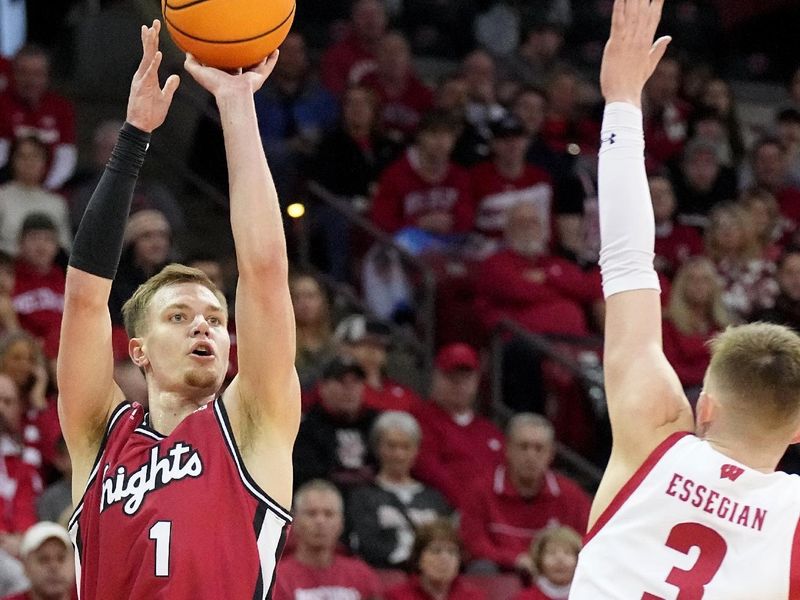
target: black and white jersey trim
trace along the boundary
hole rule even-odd
[[[232,428],[226,411],[222,399],[219,398],[213,402],[215,413],[224,437],[226,444],[232,456],[240,476],[241,481],[247,490],[258,500],[266,505],[276,514],[287,522],[292,522],[292,517],[289,511],[285,509],[258,486],[247,470],[241,457],[232,432]]]

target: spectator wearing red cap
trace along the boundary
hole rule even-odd
[[[59,250],[58,234],[55,223],[45,213],[31,213],[23,221],[19,237],[19,253],[15,266],[15,284],[12,294],[13,305],[18,317],[20,326],[42,342],[46,357],[51,360],[56,358],[64,303],[65,276],[63,270],[54,263]]]
[[[33,46],[26,46],[21,49],[14,58],[12,76],[12,85],[0,95],[0,166],[5,165],[9,157],[9,149],[15,139],[34,137],[47,146],[51,158],[44,184],[47,189],[59,189],[72,175],[77,164],[77,155],[74,109],[69,101],[50,90],[50,58],[43,49]]]
[[[510,420],[507,431],[506,462],[487,477],[477,479],[471,488],[465,492],[461,518],[462,539],[473,562],[469,569],[475,572],[493,572],[499,570],[518,570],[533,573],[534,567],[528,549],[539,532],[552,526],[565,525],[581,532],[586,531],[590,507],[590,498],[578,485],[569,479],[552,471],[551,465],[555,455],[555,441],[553,427],[544,417],[530,413],[520,413]]]
[[[366,74],[372,72],[376,68],[375,59],[378,46],[385,33],[388,19],[384,5],[378,0],[359,0],[353,4],[350,23],[351,28],[344,38],[327,49],[322,58],[321,67],[323,83],[328,89],[338,95],[344,92],[348,85],[358,80]]]
[[[74,564],[72,546],[67,530],[62,526],[52,522],[42,521],[29,528],[25,533],[20,544],[20,554],[26,575],[30,582],[30,590],[24,593],[7,597],[3,600],[69,600],[76,597]]]
[[[412,412],[420,401],[419,397],[409,388],[387,377],[385,373],[391,339],[391,330],[386,323],[360,315],[353,315],[340,322],[333,337],[339,343],[341,353],[355,360],[362,368],[365,374],[364,405],[379,411],[399,411]]]
[[[422,442],[414,473],[418,479],[440,490],[454,507],[460,507],[464,501],[464,483],[482,475],[489,475],[502,460],[503,434],[493,423],[475,412],[475,405],[479,382],[479,357],[473,348],[465,344],[455,343],[442,348],[436,358],[430,397],[431,401],[420,406],[415,415],[422,428]]]
[[[426,115],[421,121],[416,142],[401,158],[387,168],[380,180],[372,208],[371,218],[376,225],[388,233],[395,233],[405,228],[415,228],[434,235],[445,236],[456,233],[465,233],[472,227],[473,213],[470,179],[467,171],[451,162],[451,155],[457,138],[459,126],[448,114],[433,112]]]

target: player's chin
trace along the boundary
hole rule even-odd
[[[218,369],[210,368],[200,368],[196,367],[185,372],[184,381],[189,387],[200,390],[207,390],[214,393],[221,385],[224,374],[217,373]]]

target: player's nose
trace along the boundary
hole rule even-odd
[[[210,326],[207,321],[203,316],[198,316],[192,325],[192,336],[203,335],[207,335],[210,330]]]

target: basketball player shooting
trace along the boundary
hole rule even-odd
[[[299,383],[294,369],[295,329],[287,281],[288,262],[277,196],[259,138],[253,95],[273,70],[278,52],[251,70],[233,75],[201,65],[188,56],[185,67],[215,97],[220,111],[230,175],[230,212],[239,270],[236,310],[239,373],[220,398],[219,393],[228,364],[227,308],[224,297],[201,272],[173,264],[141,286],[124,307],[131,359],[145,373],[149,407],[127,403],[113,379],[111,324],[107,302],[120,255],[135,182],[146,153],[151,132],[163,123],[179,81],[173,74],[161,89],[158,78],[160,22],[142,28],[143,57],[132,83],[125,126],[81,223],[68,268],[58,372],[60,419],[73,464],[73,497],[76,509],[69,526],[75,547],[81,599],[269,599],[290,516],[293,445],[299,423]]]
[[[695,415],[662,351],[659,282],[653,267],[654,223],[643,159],[644,145],[641,106],[642,88],[666,50],[669,38],[654,40],[664,0],[615,0],[612,26],[602,65],[601,84],[606,103],[600,154],[599,191],[602,245],[601,264],[607,306],[604,355],[606,390],[614,440],[610,460],[593,504],[586,544],[579,559],[570,597],[575,600],[780,600],[800,598],[800,533],[800,479],[773,471],[789,444],[797,441],[800,428],[800,338],[787,328],[759,323],[730,329],[714,340],[712,357]]]

